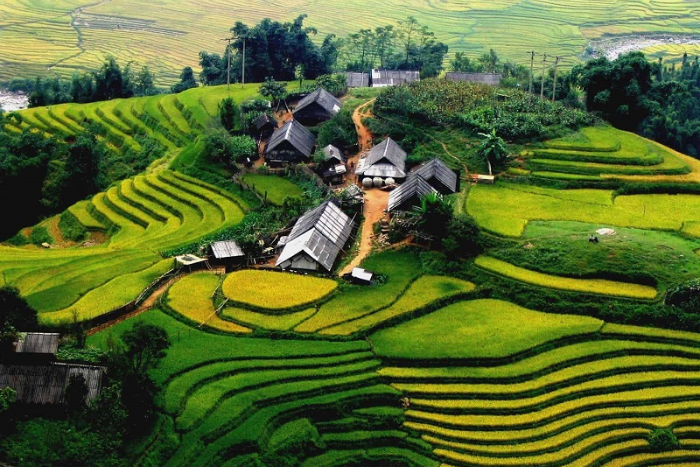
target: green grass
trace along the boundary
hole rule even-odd
[[[234,302],[271,310],[280,310],[308,305],[325,297],[336,289],[337,283],[333,280],[318,278],[296,274],[267,271],[251,270],[245,270],[228,274],[222,285],[222,293]]]
[[[282,206],[287,198],[292,198],[301,196],[303,192],[301,188],[295,184],[284,178],[272,175],[267,175],[248,173],[241,178],[243,182],[253,187],[255,191],[266,199],[272,204],[278,206]]]
[[[618,196],[613,199],[613,191],[587,189],[561,190],[504,183],[498,183],[494,185],[477,185],[470,190],[466,203],[466,211],[474,217],[478,224],[489,231],[502,235],[516,237],[521,235],[529,221],[573,221],[599,224],[601,227],[614,226],[682,232],[686,232],[685,223],[700,221],[700,197],[692,195],[669,195],[663,194]],[[688,235],[695,235],[695,231],[687,230]]]
[[[553,315],[529,310],[500,300],[484,299],[456,303],[430,314],[385,330],[380,331],[370,336],[375,350],[379,355],[397,358],[462,358],[503,357],[554,339],[575,334],[596,332],[604,323],[594,318],[564,315]]]
[[[257,328],[274,331],[286,331],[290,330],[312,316],[316,313],[316,309],[312,307],[298,312],[281,314],[262,313],[235,307],[225,307],[222,311],[222,316],[236,322]]]
[[[488,271],[513,279],[533,285],[569,291],[616,296],[641,299],[654,299],[657,295],[656,289],[652,287],[636,284],[599,279],[586,279],[570,278],[545,274],[527,269],[521,268],[489,256],[479,256],[475,261],[476,265]]]

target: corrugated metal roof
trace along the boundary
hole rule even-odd
[[[456,193],[458,186],[458,178],[456,173],[446,165],[443,161],[438,158],[435,158],[421,166],[409,175],[409,178],[415,175],[419,175],[438,190],[439,188],[436,184],[438,183],[443,186],[445,190],[451,193]]]
[[[325,160],[336,159],[340,162],[343,162],[343,157],[341,152],[338,148],[334,146],[329,144],[329,145],[323,148],[322,151],[325,157]]]
[[[263,113],[254,120],[253,123],[257,130],[258,130],[262,129],[265,125],[270,124],[274,125],[274,123],[266,113]]]
[[[411,201],[418,201],[421,197],[437,192],[430,184],[419,175],[414,175],[398,188],[390,193],[388,205],[388,210],[392,211]]]
[[[273,152],[275,148],[285,141],[287,141],[304,156],[308,157],[312,154],[315,143],[315,138],[312,133],[301,124],[295,120],[291,120],[282,127],[275,130],[267,143],[265,151],[266,154]]]
[[[213,254],[216,259],[231,258],[241,257],[245,256],[245,254],[235,241],[230,240],[228,241],[221,241],[213,243],[210,246]]]
[[[21,333],[16,349],[17,353],[50,354],[53,355],[57,353],[60,334],[56,333],[43,333],[31,332],[29,333]]]
[[[406,176],[405,171],[405,162],[408,154],[391,138],[387,138],[379,144],[373,147],[367,156],[359,162],[355,173],[361,175],[372,176],[404,178]],[[392,175],[383,175],[379,174],[391,169],[376,169],[371,173],[367,173],[370,168],[378,164],[390,165],[394,166],[396,170]]]
[[[333,115],[337,114],[342,106],[341,102],[331,94],[323,88],[321,86],[298,102],[293,113],[295,113],[314,103],[316,103],[330,114]]]
[[[352,220],[331,200],[329,200],[303,215],[295,224],[287,242],[276,264],[278,266],[300,253],[304,252],[320,264],[327,270],[331,270],[335,260],[350,236],[353,225]]]
[[[358,279],[369,282],[371,281],[373,277],[373,273],[362,268],[356,267],[352,269],[351,276]]]
[[[102,385],[102,378],[106,371],[104,367],[88,365],[57,363],[46,365],[6,365],[0,364],[0,388],[10,387],[17,392],[17,402],[36,404],[58,404],[64,402],[64,393],[72,375],[80,374],[84,377],[88,390],[86,399],[89,403],[98,396]]]

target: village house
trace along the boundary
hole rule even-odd
[[[388,210],[389,212],[410,210],[412,206],[416,205],[420,203],[420,198],[435,193],[439,192],[419,175],[413,175],[407,179],[405,183],[390,193],[388,204]]]
[[[406,166],[407,153],[394,141],[389,137],[379,144],[373,147],[367,156],[359,160],[355,173],[362,180],[363,186],[368,186],[366,180],[376,185],[386,183],[390,184],[406,179]],[[379,182],[374,182],[376,178]]]
[[[335,201],[329,200],[309,211],[299,218],[288,237],[276,265],[283,269],[288,269],[330,272],[337,258],[351,235],[354,223],[350,217],[342,211]]]
[[[440,158],[435,158],[421,165],[414,169],[408,176],[409,179],[414,176],[420,176],[439,192],[444,195],[456,193],[460,191],[459,172],[449,168]]]
[[[321,150],[324,158],[324,162],[317,163],[316,170],[325,183],[340,184],[343,182],[343,177],[347,170],[342,152],[336,147],[332,145],[328,145]]]
[[[420,72],[416,70],[397,70],[373,69],[371,73],[371,87],[385,87],[402,85],[420,81]]]
[[[369,73],[363,72],[346,72],[346,86],[349,88],[354,88],[369,87],[370,83],[370,77]]]
[[[60,335],[55,333],[35,333],[19,333],[19,337],[9,355],[4,355],[0,365],[0,389],[9,387],[16,391],[16,402],[27,404],[63,404],[65,400],[65,390],[72,376],[81,375],[85,382],[88,390],[86,398],[87,403],[94,401],[100,393],[107,368],[101,366],[56,362],[56,355]]]
[[[485,84],[496,87],[500,85],[502,75],[497,73],[478,73],[456,72],[446,72],[445,79],[452,81],[461,81]]]
[[[276,127],[277,122],[266,113],[264,113],[259,116],[253,120],[253,126],[255,134],[254,136],[261,140],[268,138],[274,131]]]
[[[268,141],[265,150],[265,159],[268,164],[273,165],[282,165],[290,163],[308,162],[313,152],[315,144],[315,138],[311,132],[296,120],[291,120],[280,128],[276,129]]]
[[[246,261],[246,254],[238,245],[235,241],[231,240],[221,241],[212,243],[209,247],[210,258],[209,262],[213,265],[220,266],[224,266],[228,269],[245,265]]]
[[[320,87],[302,99],[298,102],[293,113],[294,119],[305,125],[312,126],[324,121],[328,120],[337,115],[343,105],[337,98],[323,88]]]

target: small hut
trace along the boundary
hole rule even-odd
[[[313,152],[315,144],[315,138],[312,133],[301,124],[295,120],[290,120],[283,127],[276,129],[268,141],[265,150],[265,158],[267,163],[271,165],[281,165],[291,163],[296,163],[309,160]]]
[[[392,212],[397,210],[404,211],[408,210],[413,206],[418,204],[421,198],[433,193],[439,192],[434,188],[424,179],[419,175],[413,175],[402,185],[390,193],[388,204],[388,211]]]
[[[435,189],[440,193],[444,195],[456,193],[460,190],[459,176],[459,172],[451,169],[439,158],[436,158],[418,167],[409,174],[409,178],[416,176],[420,176],[426,181]]]
[[[340,208],[334,200],[329,200],[300,217],[293,228],[276,263],[279,268],[286,269],[306,270],[315,271],[331,271],[337,257],[350,237],[354,222]]]
[[[363,185],[365,184],[364,179],[371,179],[375,186],[374,180],[379,178],[379,183],[389,178],[395,181],[402,181],[406,178],[405,165],[407,157],[407,153],[401,149],[399,145],[389,137],[380,144],[372,148],[368,155],[359,161],[355,172],[359,177],[363,179]]]
[[[338,114],[343,104],[334,96],[324,89],[320,87],[302,99],[298,102],[293,113],[294,119],[305,125],[315,125],[321,122],[328,120]]]
[[[343,182],[343,177],[347,170],[342,152],[336,147],[332,145],[328,145],[321,150],[324,157],[324,161],[316,165],[316,171],[326,183],[339,184]]]
[[[276,121],[272,118],[266,113],[264,113],[259,116],[253,120],[253,127],[256,137],[261,139],[265,139],[270,137],[274,131],[276,127]]]
[[[371,78],[372,87],[383,87],[396,86],[420,81],[420,72],[416,70],[398,70],[372,69]]]
[[[192,254],[186,254],[184,255],[176,256],[174,260],[174,269],[178,270],[182,269],[191,272],[209,267],[206,258],[202,258]]]
[[[209,248],[210,256],[210,262],[216,265],[224,266],[228,268],[244,265],[246,261],[246,256],[242,249],[238,246],[236,242],[232,240],[220,241],[212,243]]]
[[[357,284],[366,285],[370,285],[374,277],[374,273],[365,269],[358,267],[356,267],[351,270],[350,277],[353,283]]]

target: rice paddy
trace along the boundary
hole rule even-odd
[[[438,39],[448,44],[451,53],[464,51],[473,58],[493,47],[503,57],[527,65],[530,50],[562,57],[566,66],[574,65],[590,41],[608,35],[631,39],[643,34],[687,36],[694,37],[698,11],[695,5],[682,0],[611,3],[588,1],[574,8],[565,1],[534,3],[500,0],[496,2],[455,2],[429,3],[413,1],[399,4],[381,3],[368,10],[364,3],[333,0],[321,3],[301,4],[295,2],[272,6],[259,0],[240,2],[176,0],[156,7],[131,1],[76,4],[63,0],[54,2],[9,0],[0,5],[0,27],[3,31],[3,49],[0,53],[0,81],[16,76],[32,76],[49,73],[69,77],[76,70],[96,69],[107,55],[117,56],[123,64],[134,60],[133,68],[149,65],[160,83],[173,84],[184,66],[197,67],[198,53],[203,50],[220,53],[223,49],[220,40],[236,20],[251,24],[266,18],[288,22],[301,14],[308,14],[306,25],[319,29],[319,39],[330,32],[342,38],[350,32],[377,25],[393,24],[411,14],[437,34]],[[651,47],[646,51],[656,56],[677,57],[686,51],[692,56],[697,49],[697,44],[679,45],[670,41]],[[641,38],[639,48],[645,48]]]

